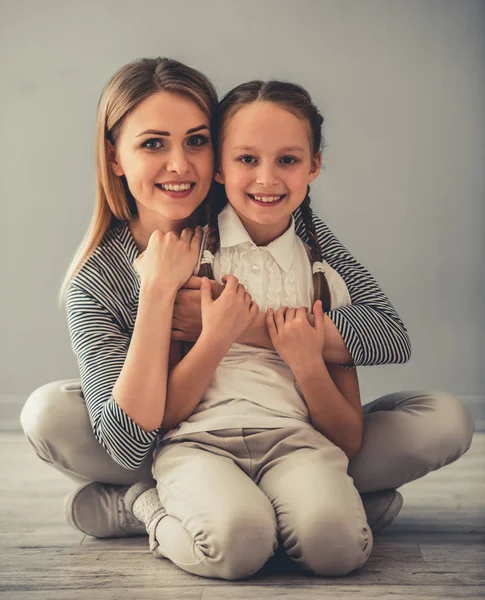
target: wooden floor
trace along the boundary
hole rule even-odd
[[[249,581],[232,583],[204,579],[187,574],[165,560],[158,560],[147,550],[147,537],[118,540],[95,540],[73,530],[63,521],[62,498],[73,486],[71,482],[36,458],[20,432],[2,432],[0,438],[0,598],[69,600],[96,599],[150,600],[325,599],[423,599],[485,598],[485,433],[476,434],[471,450],[458,462],[402,488],[404,507],[396,522],[376,538],[373,554],[364,569],[345,578],[319,579],[301,573],[282,560],[270,562],[261,574]]]

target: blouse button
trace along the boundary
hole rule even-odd
[[[259,267],[258,265],[254,264],[252,267],[252,271],[254,272],[258,272],[260,268]]]
[[[257,248],[256,245],[252,244],[251,246],[251,250],[254,251],[256,251]]]

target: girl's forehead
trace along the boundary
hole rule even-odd
[[[276,103],[267,101],[256,101],[240,108],[231,116],[226,124],[224,137],[232,141],[247,140],[257,143],[277,142],[282,143],[287,140],[289,145],[298,141],[303,144],[309,145],[309,125],[306,120],[285,107]]]

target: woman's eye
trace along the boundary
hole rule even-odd
[[[157,139],[148,139],[143,142],[142,147],[152,150],[155,150],[161,148],[162,146],[161,140]]]
[[[282,156],[281,162],[286,165],[291,165],[296,163],[297,161],[298,160],[294,157],[288,156],[284,156],[283,158]]]
[[[187,140],[187,145],[193,147],[198,147],[207,145],[209,143],[209,139],[207,136],[203,135],[193,135],[195,136],[190,136]]]
[[[255,160],[255,158],[249,155],[244,155],[239,158],[240,162],[241,162],[244,164],[253,164]]]

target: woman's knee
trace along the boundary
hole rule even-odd
[[[29,441],[40,458],[50,462],[50,447],[57,437],[63,434],[66,419],[73,413],[73,400],[84,403],[79,380],[59,380],[43,385],[32,392],[28,398],[21,412],[20,421],[25,434]]]
[[[429,412],[429,427],[419,429],[426,434],[415,440],[409,449],[419,457],[440,453],[443,465],[449,464],[462,456],[470,447],[474,431],[474,423],[468,411],[463,402],[451,394],[440,391],[430,393],[426,397],[426,404],[433,410]]]

